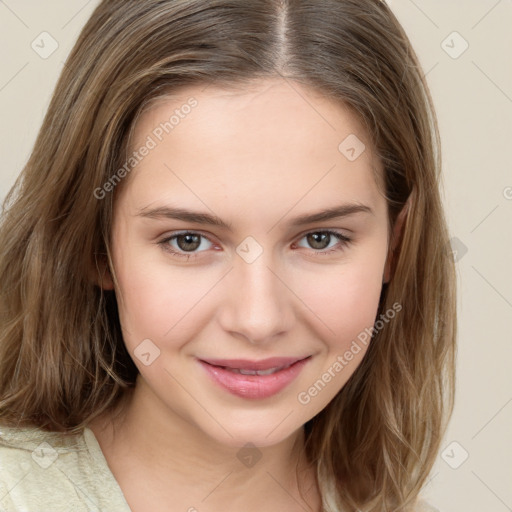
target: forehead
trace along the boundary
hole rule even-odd
[[[340,197],[358,194],[361,202],[376,201],[378,193],[375,176],[381,178],[382,169],[374,154],[371,142],[358,117],[342,103],[336,102],[305,86],[279,79],[270,79],[253,83],[249,86],[226,89],[210,85],[188,87],[152,103],[138,119],[134,127],[129,153],[136,151],[151,142],[151,150],[136,166],[129,176],[132,197],[140,203],[156,201],[156,195],[172,197],[184,193],[198,197],[232,197],[236,195],[254,199],[255,203],[268,199],[269,195],[286,204],[308,193],[310,201],[323,200],[327,196]]]

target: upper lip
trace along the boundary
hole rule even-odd
[[[274,357],[258,361],[255,361],[243,359],[202,359],[200,360],[211,365],[243,370],[251,370],[255,371],[260,370],[266,370],[274,368],[279,368],[289,366],[301,360],[308,358],[309,356],[303,357]]]

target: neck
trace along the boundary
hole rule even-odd
[[[137,510],[136,501],[141,489],[150,489],[156,503],[180,503],[176,510],[194,510],[194,502],[198,510],[257,510],[303,510],[314,512],[321,510],[320,499],[314,469],[307,464],[303,455],[304,431],[302,427],[277,445],[257,448],[252,446],[239,447],[226,446],[209,437],[191,422],[163,405],[139,376],[135,389],[127,395],[122,412],[119,416],[103,416],[90,425],[101,447],[106,459],[132,510]]]

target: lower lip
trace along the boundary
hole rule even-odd
[[[244,375],[239,373],[235,373],[199,360],[201,365],[212,379],[224,389],[237,396],[250,399],[263,399],[275,395],[291,383],[299,374],[311,357],[305,359],[297,362],[285,369],[281,370],[269,375]]]

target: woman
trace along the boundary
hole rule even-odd
[[[452,409],[456,323],[453,261],[445,249],[449,239],[439,193],[440,147],[436,120],[428,88],[409,40],[385,3],[372,0],[284,1],[101,1],[83,30],[65,66],[30,159],[7,200],[0,235],[4,242],[0,255],[2,333],[0,340],[1,501],[6,510],[139,510],[315,510],[346,511],[423,510],[417,498],[431,468]]]

